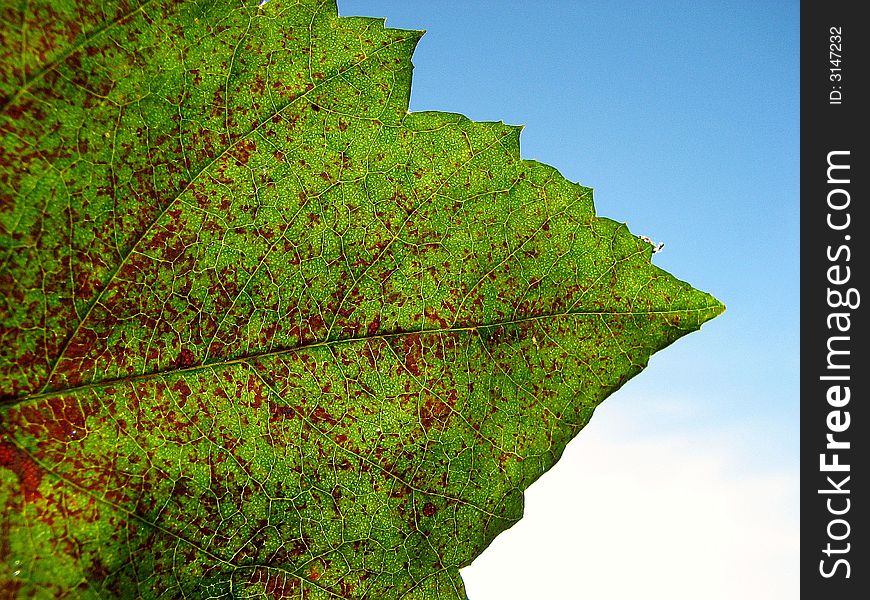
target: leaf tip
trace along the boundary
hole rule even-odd
[[[708,303],[702,316],[698,324],[699,326],[721,315],[725,312],[726,308],[725,304],[710,294],[705,294],[707,297]]]

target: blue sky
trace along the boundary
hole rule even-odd
[[[523,125],[522,155],[553,165],[567,178],[595,188],[597,214],[626,222],[633,232],[666,244],[655,263],[724,301],[727,313],[653,358],[648,369],[607,401],[555,469],[529,490],[525,520],[501,536],[479,561],[496,561],[477,579],[477,563],[464,572],[471,600],[524,598],[542,588],[521,586],[540,577],[523,571],[531,544],[547,545],[547,515],[559,510],[564,495],[578,495],[578,477],[599,485],[617,469],[621,494],[647,494],[653,506],[670,507],[671,532],[684,520],[688,529],[672,543],[698,557],[699,581],[661,566],[636,579],[648,590],[680,578],[682,587],[670,585],[668,598],[756,597],[770,599],[797,597],[799,221],[799,2],[778,1],[577,2],[338,0],[341,14],[386,17],[388,26],[428,30],[415,53],[411,109],[459,112],[477,120],[498,120]],[[637,506],[590,504],[599,521],[631,526],[631,540],[662,538],[660,530],[638,531],[649,519],[633,521]],[[583,548],[585,541],[556,531],[569,554],[590,565],[584,580],[608,574],[604,559]],[[696,589],[722,575],[710,565],[718,561],[755,588],[749,596],[724,577],[718,591]],[[672,507],[692,493],[710,509],[693,521]],[[594,598],[627,598],[634,592],[628,583],[603,588]],[[549,597],[580,598],[582,590],[556,586]],[[762,554],[740,563],[740,540]],[[487,578],[500,569],[508,582],[503,593]],[[569,479],[568,487],[545,491],[558,479]],[[698,522],[714,528],[698,539]],[[605,529],[589,545],[607,544]],[[660,474],[651,482],[643,478],[652,470]],[[691,476],[700,484],[683,487]]]

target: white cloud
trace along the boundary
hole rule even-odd
[[[470,600],[524,600],[530,598],[569,600],[647,600],[792,599],[798,597],[798,470],[772,472],[747,463],[746,435],[739,431],[669,431],[656,435],[629,413],[624,398],[613,398],[603,405],[584,431],[569,446],[560,462],[527,491],[525,518],[501,536],[463,574]]]

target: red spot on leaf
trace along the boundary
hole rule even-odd
[[[184,402],[191,393],[191,390],[187,383],[184,379],[178,379],[174,384],[171,389],[177,393],[180,397],[180,401]]]
[[[188,368],[193,366],[197,364],[196,357],[190,349],[184,348],[180,352],[175,362],[176,368]]]
[[[450,324],[447,320],[439,315],[437,311],[434,307],[427,307],[425,310],[425,315],[427,319],[431,322],[435,323],[442,328],[446,329],[449,328]]]
[[[280,406],[271,402],[270,405],[271,414],[270,421],[271,423],[280,422],[291,419],[295,416],[295,410],[289,406]]]
[[[243,140],[238,143],[233,152],[233,154],[237,161],[242,165],[247,165],[249,161],[251,154],[256,151],[257,147],[254,141],[248,140]]]
[[[329,413],[321,406],[317,406],[311,415],[310,418],[313,423],[318,424],[325,422],[333,426],[337,424],[338,420],[334,416]]]
[[[374,318],[374,320],[369,323],[367,330],[367,334],[370,336],[374,335],[378,330],[380,326],[380,316]]]
[[[44,472],[31,457],[13,444],[6,442],[0,442],[0,467],[5,468],[15,473],[19,480],[22,495],[25,501],[31,501],[42,496],[38,491],[38,487],[42,480]]]
[[[263,584],[265,589],[265,593],[267,597],[275,600],[282,600],[288,598],[299,598],[299,580],[295,577],[289,577],[284,574],[272,572],[266,569],[257,568],[250,579],[251,584]]]
[[[351,598],[354,590],[355,589],[355,585],[343,579],[339,584],[339,589],[341,597],[346,598]]]

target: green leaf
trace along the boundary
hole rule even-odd
[[[458,571],[522,515],[523,491],[555,462],[601,401],[646,365],[650,355],[722,312],[722,304],[651,265],[651,246],[618,223],[594,216],[590,189],[567,181],[550,167],[519,158],[519,127],[471,121],[455,113],[408,113],[412,52],[422,32],[384,28],[383,20],[338,17],[332,1],[139,1],[8,0],[3,3],[0,84],[0,291],[0,548],[2,589],[12,597],[465,599]]]

